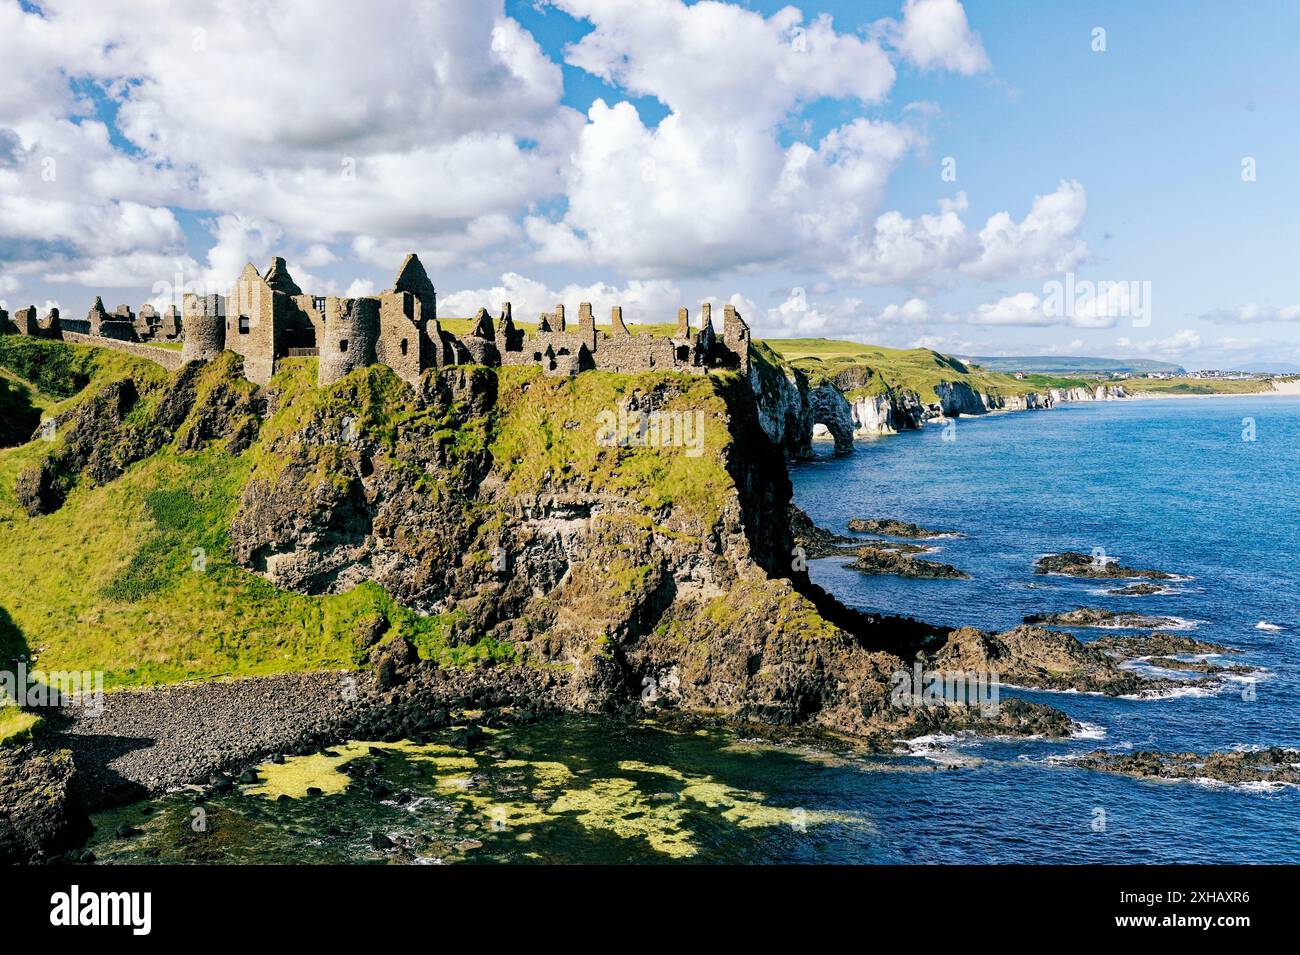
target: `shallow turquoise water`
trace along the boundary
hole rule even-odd
[[[836,558],[813,562],[813,577],[853,606],[948,624],[1009,628],[1026,615],[1089,605],[1173,615],[1196,623],[1195,636],[1243,649],[1236,661],[1265,669],[1250,700],[1242,682],[1170,698],[1138,700],[1004,690],[1048,702],[1088,725],[1087,738],[1066,741],[949,739],[914,742],[908,755],[886,757],[757,743],[720,731],[699,733],[577,719],[503,731],[469,761],[438,746],[360,756],[387,792],[330,785],[322,795],[278,801],[246,791],[205,804],[205,830],[195,833],[192,797],[181,795],[103,816],[93,848],[103,861],[548,862],[1300,862],[1300,791],[1145,782],[1075,769],[1055,758],[1100,748],[1192,751],[1300,743],[1300,655],[1297,651],[1300,536],[1300,398],[1233,398],[1069,405],[1047,412],[959,420],[956,442],[944,442],[939,427],[860,444],[857,453],[795,467],[796,500],[823,526],[842,532],[849,517],[894,517],[964,533],[934,556],[972,573],[971,581],[922,581],[857,575]],[[1033,560],[1043,553],[1098,548],[1132,566],[1155,566],[1185,576],[1168,595],[1124,599],[1103,593],[1108,584],[1032,575]],[[143,834],[120,840],[111,834],[123,822],[140,826]],[[1242,442],[1242,418],[1254,418],[1257,441]],[[376,831],[396,845],[375,849]]]

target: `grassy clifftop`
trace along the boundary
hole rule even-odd
[[[894,349],[826,339],[768,339],[763,342],[785,361],[808,374],[814,385],[824,381],[836,381],[849,397],[870,396],[901,392],[914,392],[924,401],[933,401],[937,398],[936,386],[943,382],[967,384],[972,390],[994,395],[1022,395],[1052,387],[1071,387],[1085,384],[1082,380],[1049,378],[1035,375],[1022,380],[1012,375],[989,371],[928,349]]]
[[[973,390],[992,395],[1021,395],[1053,389],[1095,388],[1100,384],[1119,385],[1131,394],[1204,395],[1261,393],[1273,390],[1269,382],[1257,380],[1223,380],[1182,377],[1167,379],[1129,378],[1114,380],[1107,375],[1090,376],[1034,373],[1017,378],[1012,374],[995,371],[926,349],[895,349],[827,339],[811,338],[807,339],[768,339],[762,342],[784,362],[805,372],[814,385],[827,381],[836,381],[850,398],[865,395],[873,396],[893,392],[913,392],[926,402],[936,398],[935,386],[942,382],[966,384]]]
[[[145,684],[228,674],[240,675],[342,665],[353,659],[349,624],[366,611],[367,595],[314,599],[279,591],[229,561],[226,544],[230,517],[255,455],[231,455],[213,447],[186,453],[174,443],[130,467],[121,478],[101,486],[81,479],[55,514],[29,517],[14,495],[19,474],[59,448],[65,428],[55,442],[36,441],[0,452],[0,602],[8,620],[5,650],[37,659],[43,670],[104,670],[108,686]],[[123,377],[160,386],[167,376],[157,366],[106,350],[28,341],[17,363],[54,392],[41,391],[54,410],[65,411],[90,398],[99,387]],[[33,347],[48,353],[49,361],[31,363]],[[0,361],[13,362],[15,352],[5,349]]]

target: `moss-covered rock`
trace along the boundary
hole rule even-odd
[[[0,748],[0,863],[18,863],[37,861],[79,844],[90,832],[89,818],[71,792],[74,769],[70,753],[65,750],[44,749],[33,745]]]

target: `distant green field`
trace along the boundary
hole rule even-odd
[[[1274,390],[1270,382],[1256,379],[1238,380],[1221,380],[1180,377],[1167,379],[1151,379],[1143,378],[1125,379],[1115,383],[1121,385],[1131,394],[1151,393],[1156,394],[1185,395],[1246,394],[1270,392]]]
[[[1184,368],[1172,363],[1140,358],[1120,359],[1060,356],[998,356],[990,357],[970,356],[966,359],[990,370],[1008,372],[1019,371],[1046,375],[1075,376],[1101,375],[1113,373],[1136,374],[1147,372],[1160,372],[1176,374],[1184,374]]]
[[[1076,376],[1066,376],[1038,373],[1025,375],[1023,382],[1032,385],[1036,391],[1050,389],[1095,388],[1100,382],[1100,378]]]

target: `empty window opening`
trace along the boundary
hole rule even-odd
[[[339,348],[340,352],[346,352],[348,349],[348,344],[349,344],[347,339],[341,339],[339,343]]]

